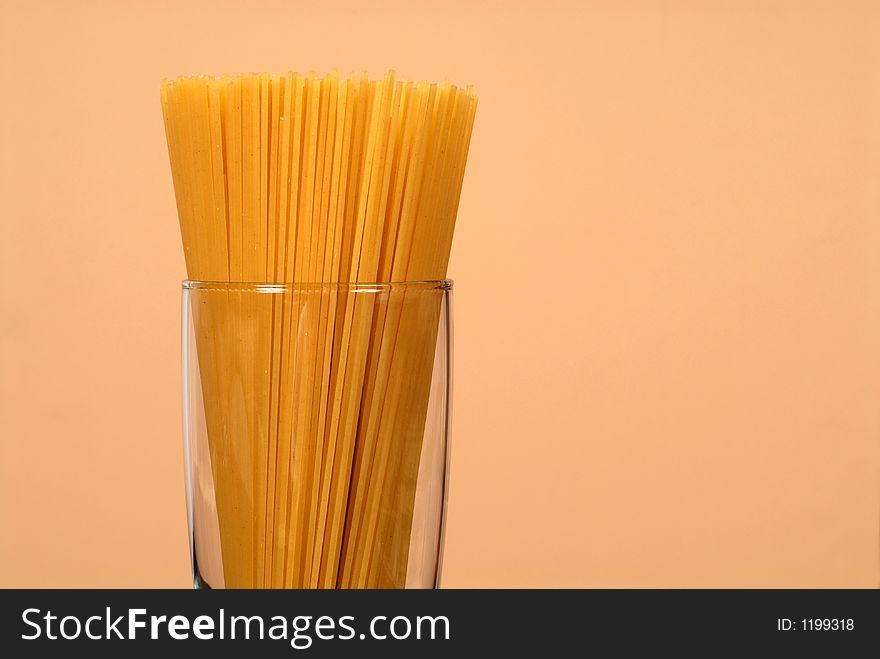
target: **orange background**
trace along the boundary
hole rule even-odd
[[[473,83],[481,97],[450,271],[456,282],[454,451],[444,584],[448,586],[878,586],[880,570],[880,4],[868,1],[608,2],[11,2],[0,2],[0,201],[0,586],[190,586],[184,510],[179,371],[179,282],[184,270],[158,98],[158,79],[184,73],[366,68],[375,76],[394,66],[401,76]]]

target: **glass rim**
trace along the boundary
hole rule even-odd
[[[452,290],[454,284],[453,279],[424,280],[381,282],[230,282],[196,280],[184,279],[181,284],[183,290],[212,291],[235,291],[265,293],[277,293],[301,291],[340,290],[369,293],[375,293],[401,289],[421,291],[441,290],[446,291]]]

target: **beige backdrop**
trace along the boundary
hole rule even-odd
[[[193,72],[357,69],[474,84],[481,97],[450,272],[456,281],[454,452],[444,584],[456,586],[878,586],[880,572],[880,3],[867,1],[417,2],[45,2],[1,0],[0,72],[0,586],[188,586],[179,392],[179,286],[184,270],[158,98],[159,78]]]

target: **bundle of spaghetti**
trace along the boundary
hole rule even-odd
[[[226,587],[401,587],[405,585],[415,493],[442,307],[440,296],[427,300],[404,286],[384,288],[379,296],[358,294],[358,284],[445,279],[477,100],[472,90],[445,84],[401,82],[391,72],[382,78],[256,74],[233,77],[185,77],[161,83],[161,98],[188,278],[228,284],[202,293],[192,311]],[[253,282],[295,285],[277,287],[283,294],[251,295]]]

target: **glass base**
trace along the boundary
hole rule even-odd
[[[195,590],[206,589],[214,589],[202,577],[199,569],[198,562],[194,554],[192,557],[193,579],[193,587]]]

